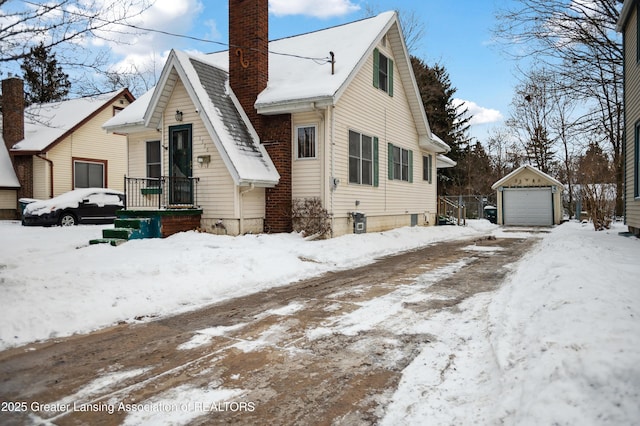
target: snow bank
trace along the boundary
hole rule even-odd
[[[119,322],[170,315],[321,274],[328,271],[359,266],[373,261],[378,257],[449,239],[467,238],[487,233],[496,228],[487,221],[476,221],[465,227],[424,227],[404,228],[382,233],[351,235],[324,241],[306,241],[298,234],[252,235],[233,237],[191,232],[177,234],[167,239],[134,240],[117,247],[105,245],[88,246],[88,240],[99,237],[104,226],[89,226],[40,228],[22,227],[16,222],[0,222],[0,311],[4,320],[0,331],[0,350],[38,340],[87,332]]]
[[[480,294],[463,302],[456,310],[444,310],[411,326],[414,332],[430,333],[435,337],[403,372],[403,377],[381,424],[434,425],[469,424],[536,425],[557,425],[636,424],[640,418],[640,324],[640,239],[617,235],[625,228],[620,225],[608,232],[594,232],[591,225],[568,223],[554,229],[514,266],[512,273],[497,292]]]

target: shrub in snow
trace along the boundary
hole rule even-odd
[[[313,236],[319,238],[325,238],[329,236],[331,232],[331,226],[330,215],[322,205],[320,198],[316,197],[310,198],[302,198],[294,199],[292,203],[292,211],[293,227],[294,231],[303,233],[306,236]]]

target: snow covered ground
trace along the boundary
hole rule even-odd
[[[457,308],[401,324],[403,333],[427,333],[437,336],[404,371],[403,379],[384,415],[383,424],[635,424],[640,414],[640,239],[620,237],[621,224],[610,231],[595,233],[592,226],[568,222],[546,235],[516,266],[498,292],[478,294]],[[176,313],[334,270],[365,264],[380,256],[439,241],[493,234],[500,238],[530,235],[509,233],[485,221],[472,221],[468,227],[405,228],[387,232],[347,236],[325,241],[307,241],[295,234],[228,237],[186,232],[163,240],[137,240],[118,247],[86,245],[89,239],[100,236],[101,226],[81,226],[70,228],[23,228],[16,222],[0,222],[0,350],[38,340],[94,330],[121,321],[133,321]],[[345,334],[370,323],[393,321],[393,317],[371,318],[371,312],[386,312],[381,309],[368,309],[366,318],[343,319]]]

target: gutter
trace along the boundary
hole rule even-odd
[[[39,153],[35,155],[35,156],[49,163],[50,167],[50,193],[49,198],[53,198],[54,196],[54,165],[53,161],[47,158],[40,153]]]

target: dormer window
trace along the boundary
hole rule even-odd
[[[374,71],[373,82],[375,87],[389,94],[389,96],[393,96],[393,60],[387,57],[376,48],[374,51]]]

